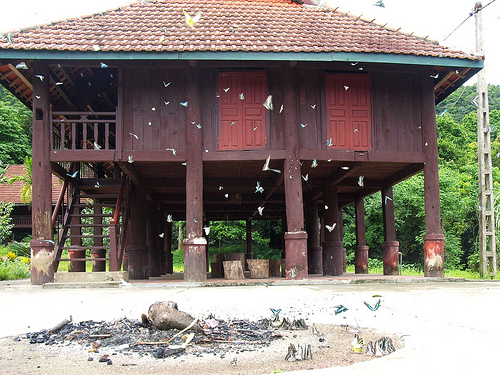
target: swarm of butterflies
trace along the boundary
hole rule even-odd
[[[308,329],[308,326],[303,318],[291,320],[285,317],[280,319],[279,315],[282,309],[276,309],[270,308],[273,315],[273,319],[262,319],[257,322],[265,329],[274,328],[276,329],[281,328],[287,330]]]

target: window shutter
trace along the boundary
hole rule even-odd
[[[365,74],[327,74],[325,79],[326,93],[327,119],[327,138],[332,140],[331,148],[362,151],[371,149],[371,117],[370,94],[370,85],[369,76]]]
[[[263,72],[227,72],[219,74],[218,87],[220,115],[219,142],[219,150],[246,150],[264,148],[266,144],[266,111],[263,104],[267,96],[267,91],[266,74]],[[239,96],[243,94],[243,99]]]

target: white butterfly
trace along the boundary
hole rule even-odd
[[[100,150],[102,148],[98,143],[94,141],[94,150]]]
[[[361,187],[365,186],[364,185],[364,176],[359,176],[358,181],[358,185]]]
[[[129,134],[138,140],[139,138],[136,134],[132,133],[129,133]]]
[[[239,95],[239,99],[242,100],[244,100],[245,99],[244,94],[245,93],[240,93]]]
[[[271,155],[269,155],[262,169],[264,171],[273,171],[277,173],[281,173],[281,171],[276,169],[273,169],[269,168],[270,158],[271,160]]]
[[[176,153],[176,149],[172,148],[168,148],[165,150],[169,151],[173,151],[172,152],[175,157]]]
[[[128,157],[128,163],[133,163],[134,162],[133,157],[134,156],[130,155]]]
[[[266,100],[263,104],[264,107],[269,110],[273,110],[272,95],[269,95]]]
[[[256,189],[255,193],[259,192],[262,193],[263,193],[264,189],[262,186],[261,188],[260,181],[257,181]]]
[[[164,238],[164,233],[162,233],[160,234],[159,235],[160,238]]]
[[[316,168],[318,165],[317,161],[315,158],[312,163],[311,168]]]
[[[202,12],[200,11],[198,11],[196,15],[192,17],[184,10],[183,11],[183,12],[185,16],[185,22],[188,27],[192,27],[200,20]]]
[[[265,207],[261,206],[257,208],[260,215],[261,217],[264,209],[264,208]]]
[[[226,92],[227,93],[230,89],[230,87],[226,88],[223,88],[224,92]]]
[[[167,217],[167,222],[172,222],[173,220],[173,218],[171,214],[168,214]]]
[[[181,102],[180,105],[186,107],[188,107],[188,101],[184,102]]]
[[[307,173],[305,176],[303,174],[302,177],[304,180],[305,181],[307,182],[309,177]]]
[[[326,225],[325,224],[326,229],[330,232],[332,232],[336,226],[336,222],[335,224],[334,222],[332,226]]]
[[[163,81],[163,83],[164,87],[168,87],[171,83],[172,82],[165,83],[165,81]]]
[[[206,235],[208,236],[210,232],[210,227],[206,227],[202,228],[204,229]]]

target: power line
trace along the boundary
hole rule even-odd
[[[449,34],[443,39],[443,42],[459,29],[469,18],[473,16],[480,11],[482,11],[483,10],[497,0],[493,0],[483,7],[479,8],[474,8],[462,22]]]

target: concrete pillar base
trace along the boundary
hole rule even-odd
[[[444,277],[444,234],[434,233],[436,234],[427,234],[423,236],[424,242],[424,277]]]
[[[307,256],[307,233],[303,231],[298,232],[288,232],[284,234],[285,244],[285,278],[295,280],[306,279],[308,275]]]
[[[106,261],[92,261],[92,272],[105,272],[106,270]],[[106,249],[95,249],[91,250],[92,259],[99,258],[106,258]]]
[[[68,272],[86,272],[86,263],[85,261],[81,261],[75,260],[77,261],[70,261],[68,265]],[[86,250],[84,249],[68,249],[68,257],[71,259],[85,259],[86,257]]]
[[[385,241],[383,244],[383,269],[384,275],[399,275],[399,241]]]
[[[49,282],[54,282],[54,258],[55,260],[54,241],[39,239],[30,240],[31,256],[31,283],[34,285],[42,285]]]
[[[204,237],[202,237],[191,239],[183,239],[184,253],[184,281],[191,282],[203,282],[207,280],[206,261],[207,241]]]
[[[343,241],[325,241],[323,244],[323,275],[338,276],[343,274],[343,259],[344,255],[343,250]]]
[[[308,249],[308,270],[309,274],[322,274],[323,272],[323,248],[320,246],[309,246]]]
[[[369,273],[368,269],[369,251],[369,247],[367,246],[358,245],[355,249],[355,273],[358,274],[367,274]]]

